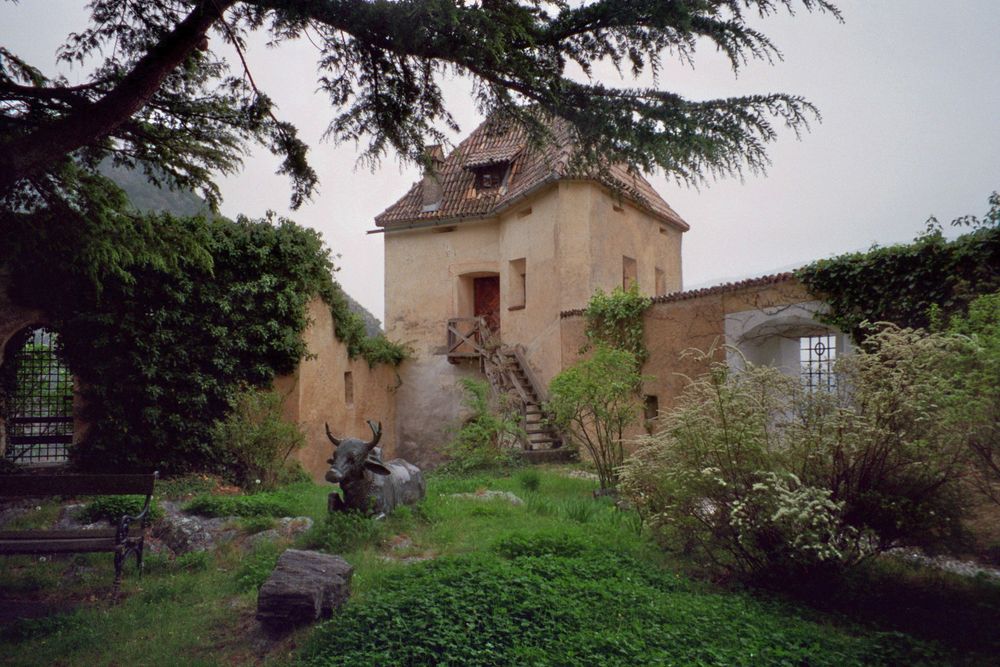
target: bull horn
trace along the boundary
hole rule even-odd
[[[325,423],[326,434],[329,440],[331,441],[335,448],[341,444],[341,440],[333,436],[329,428],[328,423]]]
[[[369,451],[375,447],[379,441],[382,433],[381,422],[375,423],[370,420],[366,421],[373,433],[373,439],[365,445]]]

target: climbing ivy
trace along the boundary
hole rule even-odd
[[[796,275],[810,291],[822,297],[831,307],[823,319],[860,339],[863,335],[862,322],[886,321],[909,327],[928,327],[932,310],[944,316],[965,312],[970,301],[978,295],[1000,290],[1000,194],[994,193],[989,199],[990,209],[982,219],[968,216],[955,220],[954,225],[972,227],[971,231],[951,240],[945,239],[940,225],[932,218],[928,223],[927,230],[912,243],[889,246],[818,261],[797,271]]]
[[[588,304],[585,313],[588,346],[603,345],[632,353],[640,366],[649,356],[644,341],[644,323],[643,314],[653,301],[649,298],[640,294],[637,283],[633,283],[627,291],[618,286],[609,294],[598,288]]]
[[[409,354],[409,347],[388,340],[384,335],[369,336],[366,331],[364,320],[361,316],[351,310],[346,295],[338,283],[331,281],[323,286],[319,293],[325,302],[330,306],[334,324],[335,336],[346,345],[349,356],[354,358],[360,355],[367,360],[370,367],[384,363],[399,365]]]
[[[113,262],[123,270],[106,272],[65,260],[64,255],[80,258],[81,252],[69,252],[64,226],[41,224],[33,238],[49,235],[50,244],[7,246],[0,257],[12,277],[12,295],[23,304],[42,309],[60,336],[61,353],[73,373],[82,381],[85,420],[91,424],[85,439],[71,450],[75,463],[86,468],[158,468],[166,472],[223,468],[222,449],[213,445],[213,427],[229,414],[240,391],[246,387],[268,387],[276,376],[292,372],[307,352],[302,335],[308,323],[307,304],[318,293],[329,303],[335,318],[349,322],[336,331],[352,355],[364,355],[371,362],[402,359],[403,350],[383,339],[372,343],[344,312],[346,299],[332,278],[333,264],[317,233],[284,220],[176,218],[162,214],[141,219],[142,232],[175,234],[196,242],[198,251],[176,255],[169,261],[146,261],[139,256]],[[122,221],[123,234],[140,224]],[[99,265],[102,256],[94,253],[92,261]],[[99,238],[93,247],[109,247]]]

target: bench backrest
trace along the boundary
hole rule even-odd
[[[0,497],[20,497],[69,495],[109,495],[126,494],[151,495],[158,475],[154,472],[146,474],[77,474],[55,475],[0,475]]]

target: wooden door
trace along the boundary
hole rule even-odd
[[[500,329],[500,291],[499,276],[477,277],[473,279],[474,295],[474,316],[483,318],[491,331],[496,332]]]

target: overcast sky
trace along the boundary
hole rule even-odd
[[[770,150],[772,164],[766,175],[716,181],[697,189],[677,184],[657,173],[648,178],[692,228],[684,237],[684,287],[689,288],[774,272],[839,253],[911,240],[931,214],[945,221],[964,214],[985,212],[989,193],[1000,188],[1000,0],[847,0],[840,3],[846,24],[821,14],[780,15],[758,23],[783,52],[784,62],[750,64],[736,79],[725,60],[708,48],[697,56],[695,69],[668,61],[659,86],[696,99],[762,92],[801,93],[819,107],[824,119],[799,141],[786,132]],[[224,214],[259,216],[271,208],[321,232],[330,248],[340,255],[338,278],[347,291],[381,318],[383,311],[383,237],[365,233],[374,228],[373,217],[405,193],[418,176],[418,170],[388,160],[375,172],[356,168],[357,147],[319,141],[333,113],[324,97],[316,92],[315,49],[307,40],[269,50],[262,39],[252,42],[246,56],[257,83],[278,103],[278,117],[294,122],[312,147],[311,158],[322,180],[320,195],[296,212],[288,212],[288,181],[273,174],[278,161],[262,149],[248,159],[243,174],[222,180]],[[82,3],[69,0],[22,0],[18,5],[0,1],[0,43],[52,73],[56,47],[68,32],[83,28]],[[449,102],[465,134],[479,123],[469,99],[467,83],[459,80],[446,84]],[[212,46],[227,54],[226,46],[213,39]],[[74,83],[80,74],[67,72]]]

